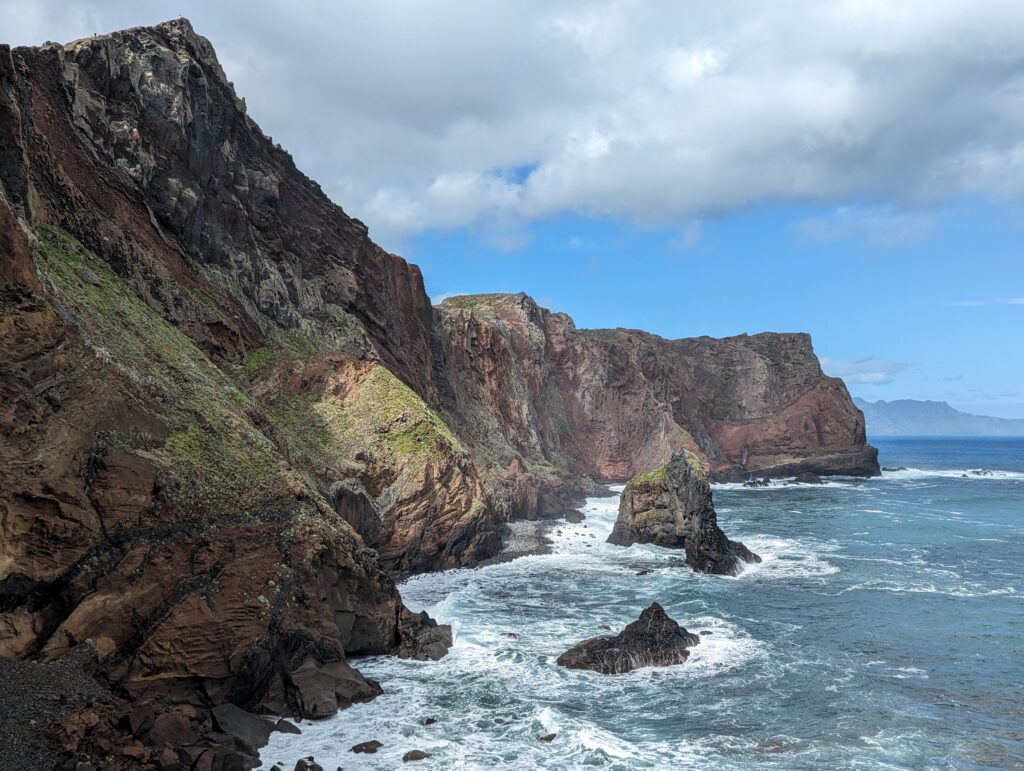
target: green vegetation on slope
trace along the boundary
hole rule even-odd
[[[230,513],[288,493],[289,472],[268,440],[244,415],[251,402],[185,335],[137,297],[118,275],[64,231],[49,226],[38,230],[37,263],[65,316],[80,329],[96,356],[117,367],[149,399],[160,405],[170,433],[163,443],[143,442],[137,437],[111,437],[112,442],[150,458],[159,468],[167,497],[183,511],[203,515],[213,511]]]
[[[317,469],[330,466],[342,459],[352,459],[360,452],[374,460],[401,458],[418,462],[417,466],[444,455],[465,453],[465,449],[439,415],[426,405],[418,395],[384,366],[376,365],[362,381],[354,385],[344,397],[329,401],[313,396],[284,396],[266,407],[266,414],[281,431],[296,454],[305,456]]]

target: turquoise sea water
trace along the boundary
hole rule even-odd
[[[1024,439],[877,439],[883,467],[907,467],[872,480],[833,478],[826,486],[716,487],[713,495],[723,529],[761,554],[765,561],[734,579],[697,575],[684,566],[679,553],[650,546],[616,547],[604,543],[616,515],[617,498],[590,499],[581,525],[559,524],[551,534],[554,552],[480,569],[419,576],[400,586],[406,603],[454,626],[457,644],[442,662],[405,662],[383,657],[355,662],[363,672],[381,681],[385,695],[319,723],[303,723],[303,736],[275,735],[262,758],[290,770],[298,757],[313,755],[326,769],[394,769],[411,748],[433,753],[415,768],[774,768],[1024,768]],[[640,670],[614,677],[558,668],[553,661],[566,648],[611,626],[616,632],[655,600],[690,631],[708,632],[683,666]],[[376,755],[353,755],[350,746],[374,738],[385,744]],[[556,731],[551,744],[535,737]]]

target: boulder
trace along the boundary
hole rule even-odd
[[[810,471],[803,471],[795,476],[794,481],[799,484],[807,484],[820,485],[824,484],[823,480],[816,474]]]
[[[431,753],[420,750],[413,750],[404,754],[402,760],[406,762],[416,761],[426,759],[431,757]]]
[[[416,613],[403,608],[399,615],[398,626],[400,642],[392,652],[399,658],[421,660],[437,660],[446,655],[453,642],[451,627],[447,625],[440,625],[424,611]]]
[[[275,730],[276,722],[250,713],[233,704],[227,703],[213,707],[212,714],[221,732],[238,738],[254,749],[259,749],[266,745],[271,733]]]
[[[642,612],[638,620],[631,623],[617,636],[601,636],[585,640],[559,656],[556,663],[567,668],[592,670],[604,674],[621,674],[637,668],[649,666],[668,666],[683,663],[689,656],[688,648],[699,643],[699,636],[689,632],[668,616],[658,603],[654,603]]]
[[[374,754],[383,746],[382,742],[375,740],[371,740],[354,745],[350,750],[351,752],[359,754]]]
[[[760,562],[761,558],[741,543],[730,541],[719,527],[707,476],[698,458],[688,451],[673,454],[668,464],[654,471],[639,474],[632,478],[621,494],[618,517],[607,542],[625,546],[637,543],[650,543],[669,548],[683,548],[686,552],[686,561],[695,571],[736,576],[742,569],[741,562]]]

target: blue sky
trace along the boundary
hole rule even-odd
[[[513,234],[474,229],[421,233],[405,246],[406,255],[421,266],[428,291],[434,299],[452,294],[497,291],[525,291],[546,307],[569,313],[580,327],[624,327],[645,329],[667,337],[720,336],[770,331],[809,331],[826,370],[844,377],[853,393],[868,399],[916,398],[945,400],[961,410],[1007,417],[1024,417],[1024,276],[1020,209],[1013,206],[965,200],[917,216],[908,233],[878,232],[877,210],[786,206],[758,208],[700,222],[658,227],[640,227],[574,216],[546,219]]]
[[[1024,264],[1024,4],[1017,0],[821,0],[682,2],[675,0],[390,0],[386,3],[283,3],[266,0],[81,0],[0,0],[0,39],[13,45],[63,41],[185,15],[211,42],[250,114],[344,210],[366,222],[378,243],[420,264],[432,297],[465,292],[524,291],[588,327],[635,326],[670,337],[782,330],[811,332],[824,366],[864,398],[930,398],[981,414],[1024,418]]]

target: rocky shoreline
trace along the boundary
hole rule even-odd
[[[213,711],[226,704],[251,713],[321,718],[380,691],[352,665],[365,655],[437,656],[445,632],[404,607],[394,576],[478,565],[500,554],[505,538],[520,552],[543,547],[543,529],[510,524],[561,516],[599,483],[661,468],[676,452],[690,451],[715,475],[771,474],[784,470],[876,474],[859,413],[841,381],[824,376],[807,335],[781,334],[671,340],[632,330],[583,330],[522,294],[477,295],[430,304],[419,269],[373,243],[365,225],[334,204],[255,123],[206,41],[185,18],[71,42],[0,51],[0,412],[0,657],[49,666],[91,640],[95,677],[114,701],[101,711],[82,706],[61,744],[70,760],[86,752],[119,768],[251,763],[252,749],[226,736]],[[175,730],[172,741],[129,718],[133,709],[146,707]]]

